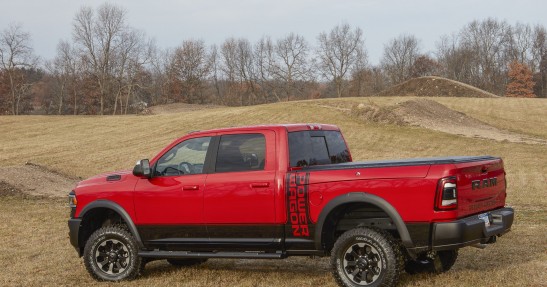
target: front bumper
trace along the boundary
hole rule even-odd
[[[514,216],[514,209],[507,207],[487,212],[490,214],[490,226],[486,226],[484,221],[476,215],[450,222],[434,223],[432,229],[432,246],[433,250],[444,250],[455,249],[479,243],[488,243],[496,241],[494,236],[500,236],[509,231],[513,222]]]
[[[82,220],[78,218],[74,219],[69,219],[68,222],[69,231],[70,243],[75,247],[79,254],[80,253],[79,238],[79,233],[80,225]]]

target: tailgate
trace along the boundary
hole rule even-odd
[[[505,174],[503,166],[503,161],[499,158],[490,160],[455,164],[457,174],[458,206],[458,217],[462,217],[487,211],[499,207],[505,206],[506,188]]]

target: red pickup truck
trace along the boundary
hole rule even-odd
[[[360,162],[353,162],[350,152],[338,127],[324,124],[288,124],[231,128],[192,132],[170,144],[151,160],[140,160],[132,171],[114,172],[96,176],[79,183],[69,195],[71,214],[68,222],[70,241],[84,261],[87,271],[97,280],[116,281],[135,278],[142,273],[145,264],[151,260],[166,259],[171,264],[181,266],[199,264],[210,258],[258,258],[281,259],[290,256],[330,256],[334,278],[342,286],[396,286],[401,272],[446,271],[455,263],[458,249],[467,246],[483,247],[510,230],[514,216],[513,208],[505,207],[506,183],[503,162],[500,158],[488,156],[472,156]]]

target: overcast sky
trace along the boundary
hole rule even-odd
[[[244,37],[254,42],[264,35],[270,35],[274,39],[284,36],[291,32],[303,35],[311,45],[315,45],[317,35],[342,23],[360,27],[365,34],[365,44],[369,54],[369,61],[373,64],[377,64],[382,55],[383,45],[390,39],[402,34],[412,34],[421,40],[421,47],[424,52],[435,50],[435,44],[442,35],[456,32],[472,20],[493,17],[513,24],[517,22],[547,25],[547,0],[448,0],[444,1],[422,0],[273,0],[266,1],[260,0],[231,1],[227,0],[162,0],[154,1],[132,0],[107,1],[126,8],[128,24],[144,31],[150,37],[155,39],[158,46],[164,48],[178,46],[184,39],[202,39],[208,44],[218,44],[228,37]],[[25,31],[30,32],[35,53],[45,59],[54,58],[56,46],[60,39],[71,39],[72,22],[75,14],[83,6],[97,7],[106,1],[56,0],[0,0],[0,30],[4,30],[10,23],[20,23]]]

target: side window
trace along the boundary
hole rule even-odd
[[[343,163],[351,161],[349,151],[343,138],[340,132],[332,131],[325,131],[324,133],[328,146],[331,163]]]
[[[221,136],[216,162],[215,171],[220,172],[247,171],[258,170],[263,170],[265,163],[265,138],[263,134],[239,134],[235,135],[225,135]]]
[[[201,138],[188,139],[178,144],[162,156],[157,162],[154,173],[155,176],[175,176],[189,174],[199,174],[203,173],[203,169],[207,152],[212,137],[203,137]]]
[[[290,164],[291,167],[299,167],[317,165],[350,162],[350,156],[346,144],[339,131],[300,131],[289,133],[289,142]]]
[[[327,143],[325,137],[323,136],[311,136],[312,149],[311,150],[310,165],[316,165],[327,164],[331,163],[329,156],[329,151],[327,147]]]

